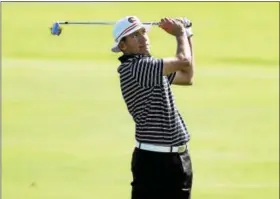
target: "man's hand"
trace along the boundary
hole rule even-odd
[[[172,35],[177,37],[180,36],[184,35],[185,33],[184,25],[179,20],[175,20],[170,18],[163,18],[165,19],[161,19],[159,27],[166,31],[168,33]]]
[[[188,19],[184,17],[179,17],[181,18],[176,18],[174,19],[180,22],[184,25],[186,32],[188,38],[192,36],[193,36],[192,28],[191,25],[192,27],[192,22]]]
[[[175,18],[175,20],[177,20],[181,22],[183,24],[185,28],[187,28],[191,27],[192,23],[190,20],[184,17],[178,17],[180,18]]]

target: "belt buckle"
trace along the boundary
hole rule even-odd
[[[186,145],[182,145],[178,147],[178,152],[181,153],[185,151],[186,149]]]

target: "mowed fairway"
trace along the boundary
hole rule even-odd
[[[134,125],[120,94],[117,68],[119,63],[116,55],[109,51],[113,42],[111,26],[63,26],[63,33],[59,37],[50,35],[49,28],[55,20],[116,20],[126,15],[137,15],[144,21],[157,20],[166,16],[186,16],[193,20],[196,67],[195,81],[192,87],[173,87],[177,105],[188,126],[191,133],[190,151],[192,156],[194,171],[193,199],[277,199],[279,194],[279,103],[279,65],[279,22],[278,3],[106,3],[2,3],[2,175],[2,195],[4,199],[128,199],[130,195],[130,160],[134,145]],[[152,52],[158,57],[175,55],[175,39],[155,26],[150,33]]]

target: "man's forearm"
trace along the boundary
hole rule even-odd
[[[193,45],[193,39],[192,38],[194,37],[190,36],[192,37],[187,37],[188,43],[189,44],[188,47],[187,51],[189,52],[191,59],[191,67],[194,67],[194,60]]]
[[[194,56],[193,52],[192,31],[189,27],[189,29],[184,29],[184,35],[179,37],[175,37],[177,38],[177,49],[176,53],[177,57],[182,59],[187,60],[186,65],[179,70],[177,72],[175,77],[173,81],[173,84],[178,85],[191,85],[193,84],[194,66]]]
[[[177,57],[182,58],[189,59],[190,61],[192,60],[191,57],[192,53],[191,50],[190,43],[187,38],[186,33],[185,33],[181,35],[176,37],[177,42],[177,46],[176,55]]]
[[[189,72],[193,73],[193,68],[194,66],[193,61],[194,63],[193,49],[192,36],[190,37],[185,36],[185,38],[187,41],[187,45],[185,45],[184,52],[186,56],[190,59],[190,67],[184,68],[182,71],[184,72],[188,72],[189,74]]]
[[[192,59],[193,62],[193,42],[192,44],[193,40],[192,42],[192,36],[187,38],[189,45],[189,49],[190,55]]]
[[[187,73],[188,78],[192,79],[194,72],[194,60],[193,49],[193,45],[192,36],[190,37],[186,37],[188,42],[188,46],[186,50],[189,53],[190,57],[190,63],[191,63],[189,67],[183,69],[182,71],[185,73]]]

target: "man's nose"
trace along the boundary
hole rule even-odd
[[[147,40],[146,36],[142,35],[140,37],[140,41],[142,42],[146,42]]]

